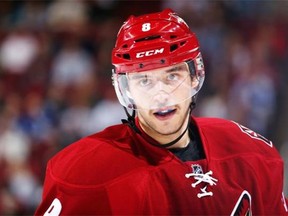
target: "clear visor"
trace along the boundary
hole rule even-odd
[[[204,78],[204,68],[195,65],[196,71],[195,75],[191,74],[187,62],[183,62],[172,66],[141,72],[132,72],[120,74],[113,74],[114,85],[118,99],[123,106],[132,109],[145,109],[152,110],[170,107],[181,103],[189,99],[197,93],[203,84]],[[194,64],[194,61],[190,62]]]

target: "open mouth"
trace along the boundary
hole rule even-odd
[[[157,118],[161,118],[161,119],[170,117],[171,116],[176,112],[176,109],[161,109],[163,110],[159,110],[153,113]]]

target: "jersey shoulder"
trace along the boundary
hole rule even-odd
[[[87,137],[85,137],[71,144],[59,152],[49,161],[48,170],[55,181],[68,183],[74,185],[78,185],[93,186],[108,182],[113,179],[132,171],[137,168],[143,165],[143,161],[138,160],[131,152],[130,143],[132,142],[128,135],[128,128],[123,125],[117,125],[115,126],[111,126],[100,132]]]
[[[245,154],[251,154],[249,155],[257,154],[262,157],[271,158],[279,158],[279,155],[273,144],[273,142],[268,139],[260,134],[234,121],[224,119],[216,118],[196,118],[195,121],[198,126],[202,140],[204,144],[206,143],[211,152],[215,155],[221,156]]]

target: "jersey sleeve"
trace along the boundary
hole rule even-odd
[[[200,123],[203,141],[208,143],[206,152],[209,158],[217,162],[221,161],[222,165],[224,164],[228,171],[223,170],[222,175],[227,179],[233,179],[237,178],[237,183],[247,190],[251,195],[251,206],[253,214],[260,215],[287,215],[287,200],[284,196],[283,192],[284,184],[284,163],[278,151],[270,140],[258,133],[236,122],[222,119],[212,118],[201,118],[196,122]]]
[[[277,212],[281,215],[288,215],[287,200],[284,195],[283,191],[284,185],[284,163],[278,151],[274,146],[273,142],[263,136],[244,126],[238,123],[233,122],[239,127],[241,136],[245,142],[243,146],[247,143],[252,150],[254,150],[252,154],[247,153],[248,157],[246,158],[246,162],[252,169],[256,178],[254,183],[255,187],[255,193],[259,196],[255,198],[260,200],[255,204],[254,209],[263,209],[263,213],[272,215]]]
[[[283,169],[284,171],[282,160],[280,159],[263,158],[258,158],[250,158],[250,161],[246,162],[252,167],[253,165],[253,170],[255,177],[252,185],[254,189],[254,194],[253,199],[256,199],[255,203],[252,207],[256,211],[259,209],[263,209],[263,213],[268,214],[272,214],[288,215],[287,208],[286,200],[283,193]],[[259,159],[261,160],[259,164]]]
[[[35,215],[53,216],[62,215],[111,215],[108,197],[104,187],[98,186],[98,187],[86,185],[75,185],[62,181],[53,175],[53,171],[51,167],[52,161],[49,161],[47,167],[46,174],[42,196],[42,200],[35,212]]]

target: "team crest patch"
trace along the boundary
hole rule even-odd
[[[203,172],[202,167],[198,164],[194,164],[190,166],[192,167],[192,173],[197,174],[203,174]]]
[[[194,182],[190,185],[194,188],[196,188],[199,184],[203,183],[207,183],[209,184],[200,185],[200,190],[198,194],[197,195],[198,198],[202,198],[208,196],[213,196],[213,192],[210,190],[210,186],[211,187],[217,184],[218,180],[216,178],[212,177],[213,172],[211,170],[205,173],[203,171],[202,167],[198,164],[195,164],[191,165],[192,169],[192,173],[186,173],[185,176],[186,178],[190,178],[190,177],[194,178],[195,182]],[[208,187],[209,186],[209,189]]]

